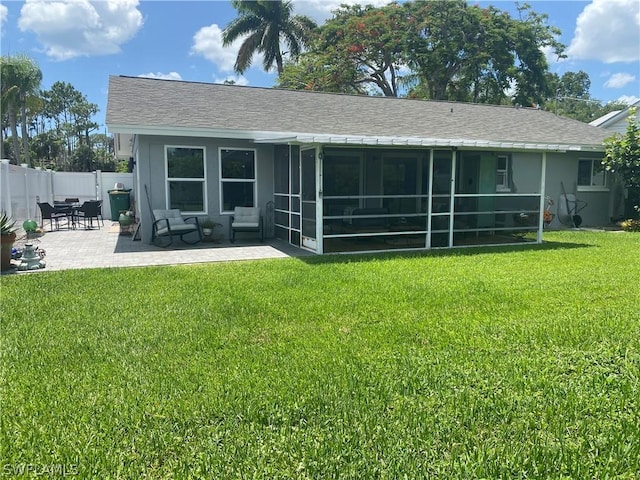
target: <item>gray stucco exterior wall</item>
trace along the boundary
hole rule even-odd
[[[608,178],[608,189],[584,191],[578,188],[576,183],[577,179],[578,163],[579,159],[600,159],[601,155],[591,153],[568,152],[564,153],[547,153],[547,164],[545,182],[545,192],[554,202],[552,210],[556,217],[551,225],[552,228],[561,226],[557,218],[557,214],[562,193],[562,183],[567,194],[575,194],[578,200],[587,202],[586,206],[579,214],[582,218],[582,226],[600,227],[610,222],[612,214],[611,196],[614,189],[614,182],[612,178]]]
[[[257,206],[261,208],[263,213],[267,202],[273,199],[273,146],[256,144],[248,141],[233,139],[216,139],[200,137],[157,136],[141,135],[137,139],[137,150],[136,159],[139,176],[140,199],[139,212],[142,223],[142,241],[147,243],[151,242],[151,226],[152,222],[150,208],[144,193],[145,184],[148,188],[152,209],[167,209],[165,146],[203,147],[205,151],[206,189],[206,214],[196,215],[201,218],[207,217],[223,225],[222,232],[226,237],[229,225],[230,213],[221,213],[220,198],[219,168],[219,148],[244,148],[256,151]]]

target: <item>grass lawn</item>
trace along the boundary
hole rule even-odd
[[[640,471],[640,233],[550,232],[541,246],[469,249],[414,255],[337,256],[185,266],[69,271],[2,276],[1,373],[1,474],[12,475],[27,467],[36,470],[63,468],[84,478],[265,478],[359,479],[436,478],[637,478]]]

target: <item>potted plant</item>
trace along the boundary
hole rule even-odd
[[[204,218],[200,223],[200,225],[202,229],[203,235],[207,236],[211,236],[213,235],[213,231],[215,227],[221,225],[208,218]]]
[[[121,210],[119,215],[119,219],[118,220],[121,227],[125,227],[130,225],[134,223],[135,217],[133,212],[131,211],[125,210]]]
[[[0,215],[0,270],[3,271],[8,270],[11,266],[12,249],[16,238],[16,232],[17,228],[15,225],[15,221],[3,211]]]

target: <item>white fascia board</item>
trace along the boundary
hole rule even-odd
[[[169,126],[147,126],[120,124],[108,124],[107,127],[111,133],[124,133],[142,135],[169,136],[195,137],[244,139],[257,141],[270,140],[274,142],[278,142],[282,139],[292,139],[297,135],[290,132],[272,132],[230,129],[194,128],[188,128]]]
[[[141,135],[150,135],[244,139],[257,143],[326,144],[398,146],[449,147],[478,148],[487,149],[491,148],[513,150],[560,151],[604,151],[604,147],[600,145],[589,145],[532,143],[486,140],[408,137],[351,135],[340,136],[328,134],[319,134],[292,132],[272,132],[229,129],[190,128],[155,126],[146,127],[137,125],[115,124],[108,124],[108,128],[111,133],[121,133]]]

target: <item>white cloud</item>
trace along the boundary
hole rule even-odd
[[[621,88],[630,83],[635,81],[636,77],[630,74],[626,73],[616,73],[611,75],[609,79],[605,82],[604,86],[610,88]]]
[[[234,66],[238,51],[242,42],[242,38],[237,40],[227,47],[223,47],[222,34],[222,30],[216,23],[209,26],[203,27],[194,34],[193,39],[193,44],[191,48],[191,54],[202,56],[216,65],[221,72],[233,72]]]
[[[152,72],[138,75],[138,77],[169,80],[183,80],[180,74],[176,72],[172,72],[166,73],[159,72],[155,73]]]
[[[55,60],[64,60],[80,56],[104,55],[118,53],[121,45],[131,39],[143,25],[143,17],[138,8],[138,0],[100,0],[96,1],[82,0],[61,0],[57,1],[27,0],[22,8],[18,24],[21,31],[30,31],[36,34],[38,41],[42,44],[47,55]]]
[[[568,55],[577,59],[586,59],[599,60],[606,63],[623,62],[632,62],[640,60],[640,2],[636,0],[593,0],[584,9],[578,17],[573,39],[567,50]]]
[[[347,4],[351,5],[356,4],[370,4],[379,7],[389,4],[389,0],[369,0],[365,2],[361,0],[293,0],[294,14],[305,15],[311,18],[319,24],[323,23],[328,19],[332,17],[332,11],[337,9],[343,4]]]
[[[236,85],[245,86],[249,84],[249,81],[244,76],[240,75],[230,75],[221,78],[219,77],[214,78],[214,83],[222,84],[226,82],[227,81],[231,81]]]
[[[5,5],[1,5],[0,3],[0,25],[3,25],[7,19],[8,13],[8,9]]]
[[[619,102],[626,103],[627,105],[631,105],[639,101],[640,101],[640,97],[623,95],[616,100]]]

